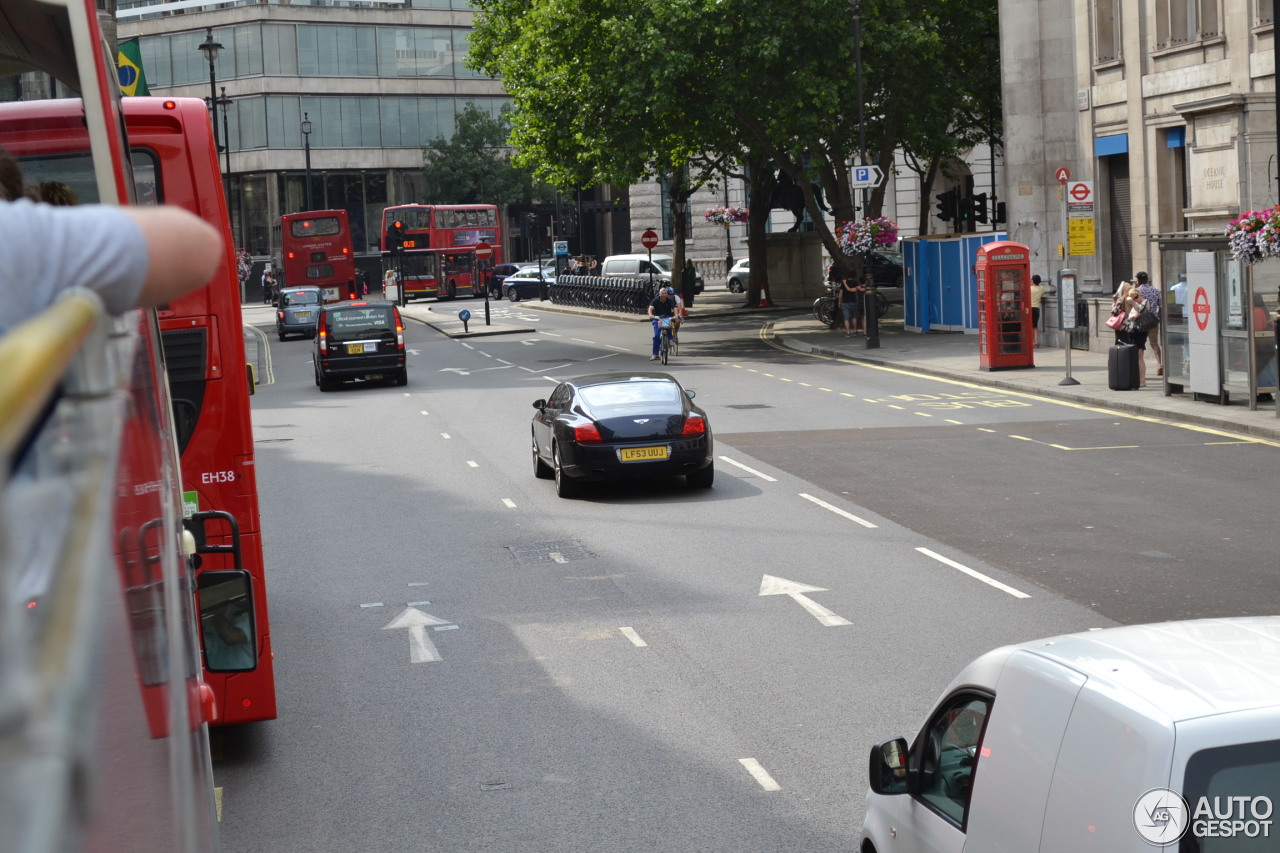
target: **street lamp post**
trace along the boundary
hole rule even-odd
[[[304,137],[305,167],[305,193],[306,209],[309,211],[313,209],[312,204],[312,193],[311,160],[310,152],[309,137],[312,131],[312,124],[309,119],[309,114],[304,111],[304,118],[301,124],[301,131]]]
[[[206,40],[198,46],[198,50],[203,54],[209,64],[210,84],[210,95],[208,103],[216,150],[220,152],[222,147],[219,137],[215,106],[217,102],[216,70],[215,65],[219,51],[224,47],[213,39],[212,27],[208,27]]]
[[[222,149],[224,153],[224,172],[228,177],[231,171],[230,166],[230,138],[228,126],[228,113],[232,100],[226,94],[226,88],[221,86],[221,95],[217,101],[222,113],[222,130],[223,144]]]
[[[727,223],[724,225],[726,240],[725,275],[727,279],[734,263],[730,232],[732,225]],[[723,192],[723,206],[726,210],[729,205],[729,200],[728,175],[726,174],[724,179]]]

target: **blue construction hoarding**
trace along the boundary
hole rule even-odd
[[[917,238],[902,241],[904,269],[904,307],[905,329],[922,333],[933,331],[957,331],[976,334],[978,329],[977,286],[973,268],[978,247],[986,243],[1007,239],[1004,231],[955,237]]]

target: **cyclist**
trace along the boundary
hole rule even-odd
[[[653,299],[648,307],[648,316],[652,322],[653,332],[651,361],[658,361],[661,338],[660,318],[674,318],[677,311],[677,304],[670,290],[664,287],[659,289],[657,296]]]

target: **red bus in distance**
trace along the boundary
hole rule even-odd
[[[383,274],[400,264],[406,298],[434,296],[440,299],[452,299],[459,295],[483,296],[493,267],[502,262],[502,239],[498,208],[494,205],[411,205],[390,206],[383,211],[382,230]],[[388,228],[394,221],[402,224],[403,252],[397,261],[386,242]],[[474,255],[475,245],[489,243],[493,251],[488,260],[480,261]]]
[[[280,223],[280,244],[282,248],[283,284],[287,286],[319,286],[322,291],[322,298],[325,303],[358,298],[355,262],[347,210],[321,210],[282,215]]]

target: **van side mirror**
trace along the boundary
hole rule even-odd
[[[869,786],[874,793],[885,795],[905,794],[910,791],[911,774],[908,768],[908,746],[905,738],[898,738],[873,745],[870,753],[869,768]]]
[[[203,571],[197,575],[197,600],[206,666],[212,672],[242,672],[254,670],[257,666],[257,642],[250,574],[243,570]]]

